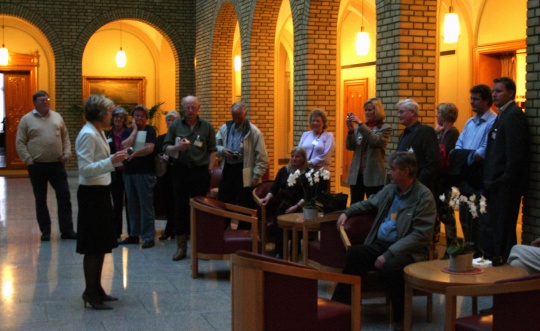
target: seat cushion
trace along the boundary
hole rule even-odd
[[[317,306],[318,330],[351,330],[351,306],[341,303],[333,301],[323,298],[318,298]]]

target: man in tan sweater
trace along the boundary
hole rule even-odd
[[[72,211],[69,187],[67,180],[67,174],[64,166],[71,154],[71,147],[68,132],[61,115],[50,109],[50,99],[47,92],[40,90],[33,95],[33,101],[35,109],[23,116],[19,124],[16,141],[16,147],[19,157],[27,164],[34,195],[37,219],[40,228],[42,241],[49,241],[51,232],[51,221],[47,204],[47,191],[49,181],[56,193],[59,225],[62,239],[77,239],[77,234],[73,231]]]

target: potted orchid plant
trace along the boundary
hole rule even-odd
[[[302,207],[304,211],[304,219],[312,219],[316,217],[319,211],[322,211],[323,206],[321,202],[317,200],[319,193],[319,186],[322,181],[330,179],[330,172],[325,169],[315,170],[311,169],[303,174],[298,170],[290,174],[287,180],[288,186],[294,186],[299,179],[304,195],[304,203]],[[305,210],[312,210],[307,212],[307,215]]]
[[[455,238],[449,246],[446,251],[450,258],[450,262],[449,269],[452,271],[467,271],[472,269],[472,260],[474,252],[474,242],[468,242],[463,238]],[[474,220],[478,220],[479,215],[486,213],[487,204],[486,203],[486,198],[482,195],[474,194],[468,197],[461,194],[458,188],[452,187],[448,198],[443,194],[439,197],[441,201],[446,202],[454,209],[459,209],[460,206],[465,206],[470,213]],[[467,227],[463,229],[465,238],[471,238],[473,229],[472,222]]]

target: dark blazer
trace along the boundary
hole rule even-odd
[[[517,106],[514,101],[508,105],[506,109],[499,114],[488,134],[488,140],[484,165],[484,185],[488,190],[503,184],[510,186],[523,191],[526,187],[528,182],[529,164],[529,132],[527,119],[522,109]]]
[[[411,135],[407,142],[400,151],[407,151],[412,148],[415,154],[418,166],[418,170],[417,177],[420,181],[423,184],[433,191],[433,182],[439,166],[440,156],[437,137],[435,131],[432,127],[431,127],[418,122],[410,127]],[[403,137],[403,132],[398,139],[398,147]]]

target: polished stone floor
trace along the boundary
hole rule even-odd
[[[107,291],[121,300],[113,303],[114,309],[109,311],[96,311],[84,308],[81,297],[84,287],[84,279],[82,269],[82,256],[75,252],[75,241],[59,239],[54,192],[49,190],[49,208],[53,219],[52,238],[50,242],[40,242],[40,233],[35,219],[34,200],[28,178],[0,178],[0,330],[231,330],[231,317],[229,263],[222,261],[200,261],[199,266],[200,277],[192,280],[189,265],[189,258],[179,262],[172,262],[171,257],[175,250],[174,241],[157,242],[155,247],[143,250],[137,245],[122,246],[106,256],[102,283]],[[444,296],[434,295],[434,324],[425,323],[425,297],[414,298],[413,330],[442,330],[444,323]],[[371,300],[362,306],[362,329],[367,330],[390,330],[388,309],[381,300]],[[76,193],[77,177],[69,177],[75,216],[77,213]],[[458,300],[458,310],[470,313],[470,299]],[[329,296],[333,288],[332,284],[320,284],[321,296]],[[490,305],[490,298],[480,298],[479,303],[481,309]],[[164,221],[156,221],[156,228],[163,229]]]

